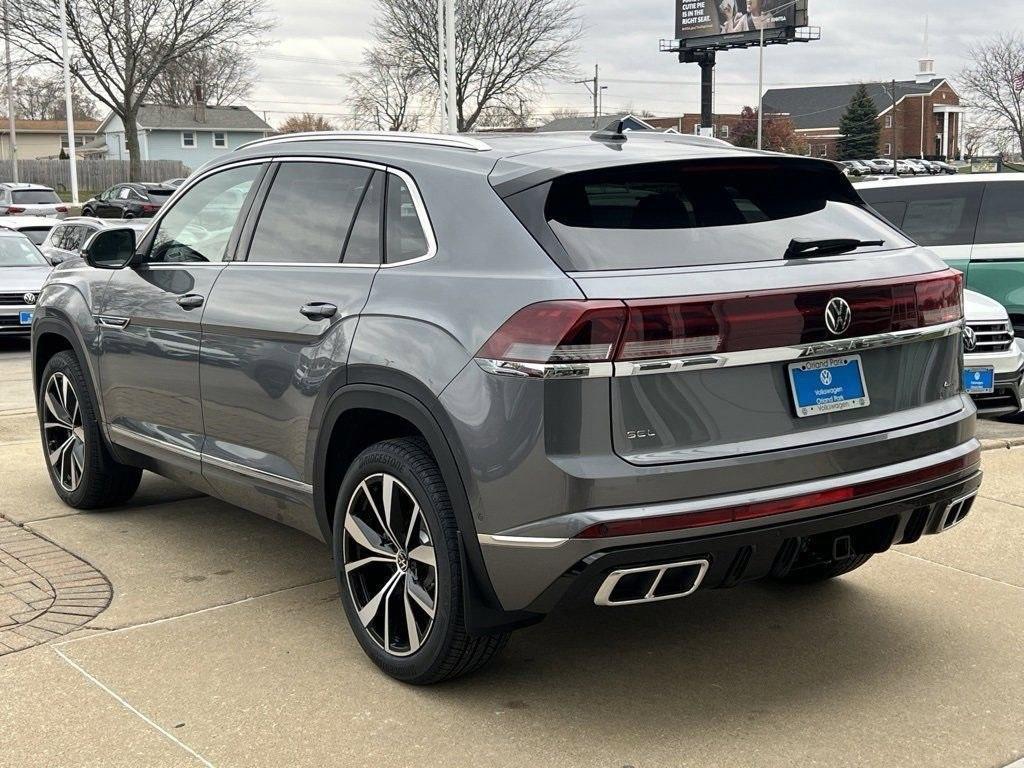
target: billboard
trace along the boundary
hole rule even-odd
[[[807,0],[726,0],[676,0],[676,39],[684,40],[752,33],[756,36],[761,30],[770,31],[807,26]]]

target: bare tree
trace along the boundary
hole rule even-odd
[[[529,101],[545,79],[569,76],[576,43],[582,32],[576,0],[458,0],[456,21],[456,94],[457,124],[460,131],[470,130],[487,107],[496,104],[517,104],[520,98]],[[436,95],[438,53],[437,42],[436,0],[379,0],[379,15],[375,21],[374,32],[378,44],[389,51],[404,45],[414,56],[417,68],[432,82]]]
[[[279,126],[278,131],[281,133],[293,133],[317,131],[331,131],[336,130],[336,126],[329,121],[325,116],[314,113],[307,112],[297,115],[292,115]]]
[[[523,102],[514,106],[503,104],[495,104],[487,107],[482,110],[476,124],[476,127],[522,129],[528,127],[534,118],[534,111],[529,104]]]
[[[14,82],[13,91],[15,116],[21,119],[40,120],[62,120],[66,119],[64,86],[62,77],[58,73],[43,75],[23,75]],[[79,83],[74,83],[72,90],[72,111],[74,120],[94,120],[98,118],[97,104]]]
[[[378,46],[363,52],[363,72],[349,75],[347,80],[351,93],[345,101],[353,110],[353,124],[355,128],[394,131],[405,130],[414,131],[420,126],[421,114],[415,110],[423,107],[421,95],[428,82],[414,59],[400,50],[394,52],[385,50]]]
[[[132,180],[140,179],[141,167],[137,119],[139,109],[157,78],[178,60],[199,51],[250,41],[266,32],[270,26],[265,14],[265,0],[68,0],[67,21],[73,74],[89,93],[114,113],[124,124],[126,147],[130,155],[129,175]],[[61,66],[60,14],[51,0],[25,0],[18,4],[12,18],[12,42],[42,62]]]
[[[254,85],[255,65],[252,53],[248,46],[235,43],[222,46],[198,50],[186,55],[177,57],[154,81],[148,99],[157,103],[180,106],[192,103],[195,86],[198,82],[207,103],[220,106],[236,103],[250,94]]]
[[[996,131],[1010,133],[1019,151],[1024,154],[1024,37],[1019,33],[1001,35],[987,42],[970,48],[967,55],[974,63],[963,70],[959,76],[967,101],[974,111],[984,117]]]
[[[550,119],[553,120],[567,118],[579,118],[583,114],[581,110],[573,108],[556,108],[550,112]]]

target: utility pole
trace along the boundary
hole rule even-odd
[[[593,128],[597,131],[598,125],[600,93],[601,87],[599,84],[599,65],[595,64],[593,79],[578,80],[573,83],[585,85],[592,96],[593,102]]]
[[[894,78],[891,82],[892,118],[892,141],[893,163],[893,173],[898,176],[897,126],[897,116],[896,81]]]
[[[764,63],[764,29],[762,25],[760,30],[759,51],[758,87],[757,138],[757,149],[762,151],[763,145],[763,85]]]
[[[447,92],[448,133],[457,134],[459,129],[456,99],[457,95],[456,70],[455,11],[455,0],[446,0],[445,15],[447,39],[446,44]]]
[[[3,4],[6,65],[7,95],[9,130],[9,140],[11,155],[11,180],[16,183],[19,181],[17,156],[17,145],[13,89],[13,82],[10,45],[9,0],[4,0]]]
[[[75,132],[73,116],[73,104],[69,57],[67,21],[67,0],[61,0],[60,8],[61,18],[62,51],[65,92],[65,105],[68,141],[69,145],[68,150],[70,165],[70,178],[72,189],[72,204],[79,205],[79,195],[77,173],[77,163],[75,141]]]
[[[440,133],[448,133],[448,125],[446,111],[445,60],[444,0],[437,0],[437,41],[438,49],[437,72],[439,91],[438,108]]]

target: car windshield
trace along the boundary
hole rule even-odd
[[[0,240],[0,267],[46,266],[48,263],[36,246],[25,237],[3,236]]]
[[[41,189],[39,190],[17,190],[12,192],[12,202],[19,204],[57,204],[61,202],[59,196],[52,190]]]

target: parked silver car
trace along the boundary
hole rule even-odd
[[[36,246],[23,234],[0,228],[0,336],[14,335],[29,336],[37,298],[51,269],[50,265]]]
[[[36,246],[41,246],[52,229],[59,224],[60,220],[52,217],[16,215],[0,218],[0,227],[25,234]]]
[[[68,212],[68,207],[52,188],[40,185],[25,183],[0,183],[0,216],[42,216],[58,218],[63,218]]]
[[[84,245],[93,234],[103,229],[111,227],[128,227],[140,233],[148,227],[150,220],[99,219],[95,217],[81,216],[64,219],[52,228],[40,247],[43,253],[51,263],[57,264],[79,256]]]
[[[1006,309],[995,300],[976,292],[967,290],[965,294],[964,369],[964,389],[974,399],[980,414],[988,416],[1003,416],[1021,412],[1021,380],[1024,373],[1024,354],[1015,342],[1013,327]]]

